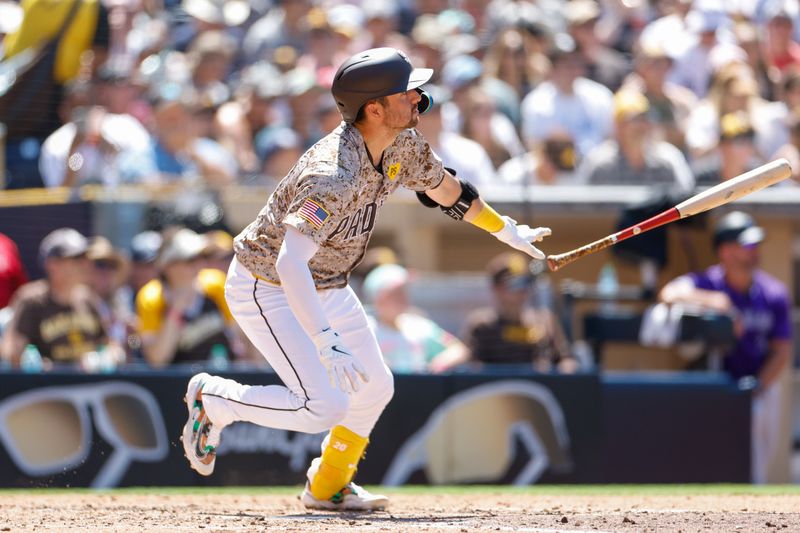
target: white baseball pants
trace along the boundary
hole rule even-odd
[[[780,443],[782,411],[781,402],[781,381],[777,381],[762,391],[760,395],[753,399],[751,419],[751,481],[756,484],[765,484],[768,480],[769,465],[779,448]]]
[[[393,394],[393,377],[385,363],[360,301],[350,287],[318,291],[323,309],[331,325],[341,336],[344,344],[363,365],[369,376],[369,382],[361,384],[356,394],[348,395],[331,384],[326,369],[320,361],[316,347],[295,317],[281,288],[256,278],[234,258],[229,270],[225,290],[226,299],[232,315],[252,343],[264,356],[285,385],[251,386],[215,376],[203,385],[203,404],[212,423],[224,426],[236,421],[245,421],[272,428],[311,433],[324,432],[340,424],[361,436],[367,437]]]

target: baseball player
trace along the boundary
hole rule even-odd
[[[235,256],[229,268],[225,292],[230,311],[242,329],[280,377],[284,385],[251,386],[204,373],[191,377],[185,394],[189,415],[181,437],[190,466],[204,476],[212,473],[223,427],[240,420],[268,427],[311,433],[329,432],[323,442],[321,456],[311,462],[301,500],[307,508],[333,510],[365,510],[386,508],[387,497],[371,494],[351,482],[374,425],[393,394],[393,378],[383,359],[361,303],[348,285],[348,274],[362,259],[380,207],[388,195],[401,186],[415,191],[427,207],[440,207],[448,216],[483,228],[503,242],[540,260],[545,255],[530,243],[551,234],[549,228],[530,228],[500,215],[481,199],[476,188],[447,169],[415,128],[422,114],[432,105],[431,99],[420,87],[431,78],[432,69],[413,68],[405,53],[393,48],[375,48],[352,56],[339,67],[331,89],[344,120],[335,130],[311,147],[280,183],[257,218],[235,238]]]

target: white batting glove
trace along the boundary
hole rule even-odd
[[[340,336],[330,327],[311,337],[318,349],[321,362],[326,367],[331,385],[340,389],[346,393],[351,394],[359,390],[359,379],[365,383],[369,381],[369,377],[361,363],[342,344]]]
[[[545,237],[551,235],[551,229],[546,227],[532,228],[526,225],[517,225],[515,220],[507,216],[502,216],[505,223],[503,228],[496,232],[492,233],[498,240],[537,259],[541,260],[545,259],[546,255],[530,243],[540,241]]]

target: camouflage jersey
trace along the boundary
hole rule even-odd
[[[276,284],[280,283],[275,264],[288,224],[316,242],[320,249],[308,263],[317,289],[340,288],[347,284],[349,273],[362,259],[375,224],[378,210],[387,196],[400,186],[416,191],[428,190],[440,185],[445,172],[441,162],[421,135],[414,129],[406,130],[385,150],[380,170],[376,170],[370,159],[362,136],[355,126],[344,123],[305,152],[286,177],[281,181],[256,219],[236,237],[234,247],[237,259],[256,277]]]

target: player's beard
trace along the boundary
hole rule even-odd
[[[420,119],[421,118],[415,107],[410,110],[410,115],[406,120],[406,116],[400,116],[400,114],[390,117],[390,127],[399,131],[414,128],[418,125]]]

